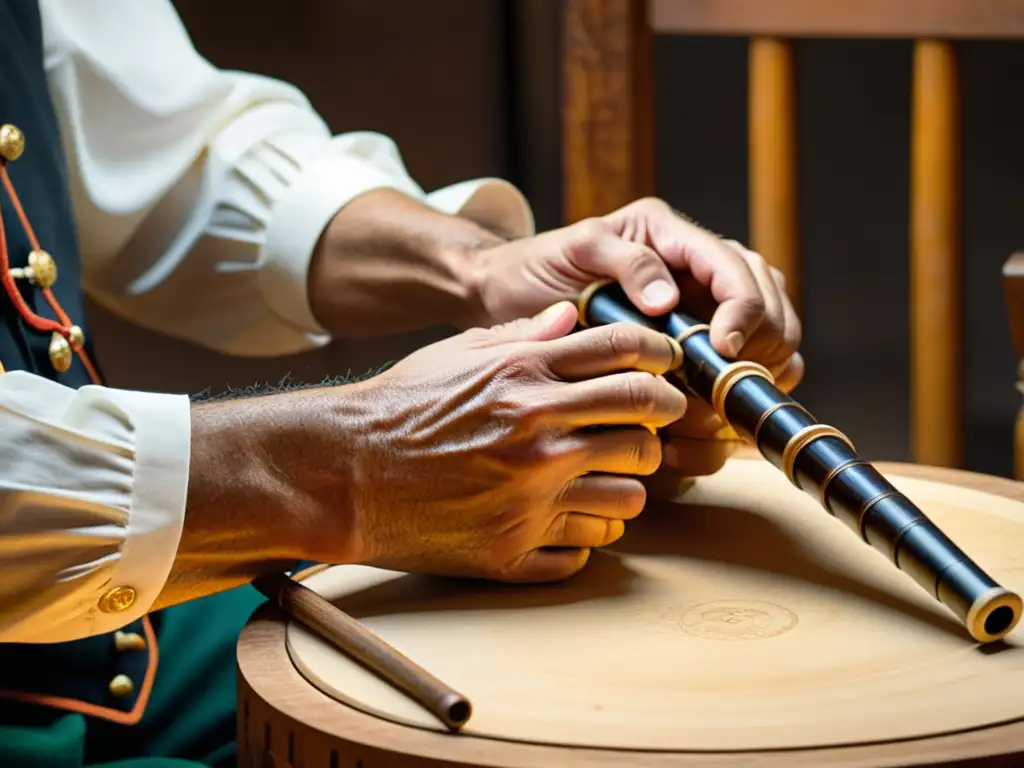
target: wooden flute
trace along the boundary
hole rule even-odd
[[[850,439],[836,428],[817,421],[805,408],[777,388],[769,370],[751,361],[731,361],[719,355],[710,342],[708,325],[678,310],[652,319],[634,307],[618,284],[602,281],[590,285],[578,298],[579,322],[584,327],[623,322],[645,326],[674,338],[683,349],[683,363],[672,373],[680,385],[690,394],[710,405],[720,418],[754,446],[799,489],[814,498],[830,513],[950,610],[978,643],[991,643],[1007,635],[1017,625],[1022,613],[1022,597],[998,584],[950,540],[919,508],[897,489],[870,463],[858,456]]]
[[[317,593],[286,574],[279,573],[259,577],[252,582],[253,587],[296,620],[388,683],[405,693],[433,714],[451,731],[458,731],[470,718],[473,706],[466,697],[432,675]]]

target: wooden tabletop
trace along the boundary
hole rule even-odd
[[[330,754],[336,768],[384,765],[449,766],[531,766],[537,768],[573,768],[577,766],[629,766],[633,768],[666,768],[670,766],[755,766],[770,768],[815,766],[952,765],[991,766],[1024,764],[1024,722],[1019,721],[964,733],[881,744],[770,752],[722,753],[674,753],[603,749],[584,749],[510,742],[467,735],[456,736],[393,723],[367,714],[332,699],[308,683],[295,668],[285,647],[286,617],[274,607],[266,605],[257,610],[241,634],[238,649],[240,684],[240,756],[254,756],[254,745],[271,745],[279,755],[299,744],[305,755]],[[1024,485],[1007,479],[960,471],[879,461],[878,468],[884,473],[960,486],[1024,502]],[[739,456],[750,458],[751,452],[744,449]],[[321,765],[308,759],[303,765]]]

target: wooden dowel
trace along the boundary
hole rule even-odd
[[[314,591],[284,574],[272,574],[252,581],[254,587],[288,614],[386,681],[402,690],[427,709],[451,730],[456,731],[468,721],[472,711],[469,700],[420,667]]]
[[[790,38],[825,38],[858,39],[884,38],[905,40],[920,37],[959,39],[1018,39],[1024,36],[1024,7],[1016,0],[813,0],[650,0],[650,22],[655,33],[661,35],[716,36],[786,36]]]
[[[752,39],[749,48],[749,192],[751,247],[785,275],[790,297],[799,314],[801,291],[799,252],[799,223],[797,179],[797,121],[794,53],[791,41],[771,38]]]
[[[912,379],[912,452],[917,463],[958,468],[963,464],[962,425],[963,387],[961,257],[960,136],[958,80],[956,50],[949,41],[917,40],[914,47],[913,74],[911,170],[911,230],[910,259]]]

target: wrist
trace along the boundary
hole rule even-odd
[[[317,541],[329,510],[342,518],[344,505],[324,504],[323,491],[313,480],[319,467],[310,457],[323,458],[321,449],[310,445],[310,436],[315,438],[313,405],[304,391],[259,397],[234,399],[192,406],[192,449],[185,525],[179,557],[206,563],[228,565],[235,574],[251,577],[289,567],[297,560],[323,559],[324,549]],[[335,555],[346,552],[346,540],[333,537]]]
[[[352,201],[335,217],[318,244],[309,273],[310,304],[317,319],[332,335],[346,337],[389,334],[440,326],[470,327],[482,318],[482,275],[480,253],[507,241],[498,235],[466,219],[443,213],[392,190],[375,190]]]
[[[275,396],[281,416],[276,425],[261,440],[262,449],[278,466],[282,484],[286,487],[291,507],[288,537],[304,559],[337,564],[352,564],[362,561],[362,547],[355,484],[359,482],[358,459],[361,453],[360,438],[368,428],[368,405],[358,383],[312,388]]]
[[[490,315],[488,310],[490,278],[490,269],[493,251],[507,241],[492,237],[471,240],[451,246],[452,251],[448,258],[458,265],[458,273],[460,277],[460,301],[448,324],[461,332],[471,328],[491,326]]]

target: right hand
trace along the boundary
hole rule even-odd
[[[681,419],[687,406],[685,396],[661,377],[679,358],[665,336],[635,326],[613,325],[572,333],[577,311],[565,301],[536,316],[486,329],[474,329],[420,350],[377,377],[333,391],[345,399],[344,412],[356,418],[342,426],[350,460],[347,487],[337,489],[353,513],[344,516],[352,551],[354,561],[398,570],[509,581],[549,581],[567,578],[585,566],[591,548],[610,545],[624,533],[624,521],[639,515],[646,501],[644,485],[635,477],[652,474],[661,462],[661,443],[652,430]],[[309,555],[330,562],[329,530],[316,532],[323,551]]]

